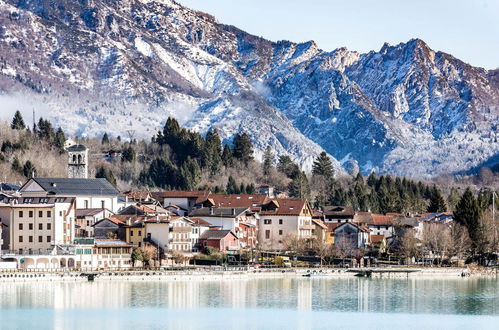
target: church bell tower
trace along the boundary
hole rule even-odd
[[[67,149],[68,153],[68,178],[88,178],[88,150],[85,146],[77,144],[72,146]]]

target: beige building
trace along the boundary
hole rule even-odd
[[[273,199],[267,204],[263,206],[260,212],[258,236],[259,246],[265,250],[285,250],[284,241],[287,236],[294,236],[298,238],[313,238],[313,232],[316,227],[312,220],[312,210],[309,203],[306,199],[291,198],[287,199]]]
[[[56,246],[69,245],[73,242],[75,235],[75,198],[63,197],[20,197],[7,204],[0,204],[0,216],[1,222],[8,226],[8,230],[3,233],[3,244],[2,249],[21,254],[38,253],[36,254],[45,253]]]

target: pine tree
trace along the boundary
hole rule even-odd
[[[54,140],[54,136],[55,136],[54,130],[50,121],[40,118],[38,123],[37,130],[37,134],[40,139],[51,142]]]
[[[253,183],[246,185],[246,193],[249,194],[256,194],[256,189],[254,184]]]
[[[56,132],[53,144],[56,149],[61,153],[63,153],[66,140],[66,138],[62,128],[59,127],[57,131]]]
[[[201,170],[199,165],[197,161],[189,157],[180,168],[180,172],[181,188],[185,190],[194,190],[199,184],[201,180]]]
[[[447,209],[445,201],[443,197],[437,187],[434,185],[432,189],[430,199],[430,203],[428,207],[428,212],[445,212]]]
[[[289,193],[291,197],[300,198],[309,198],[310,192],[310,188],[308,180],[304,172],[299,172],[299,174],[289,183],[288,187]]]
[[[271,147],[269,146],[267,146],[263,158],[263,172],[265,176],[269,176],[271,174],[272,170],[274,167],[274,154]]]
[[[321,153],[316,159],[313,164],[312,174],[317,175],[324,177],[326,180],[330,180],[333,178],[334,174],[332,163],[330,157],[328,156],[326,152],[321,152]]]
[[[236,194],[240,193],[239,189],[236,182],[232,176],[229,176],[227,184],[226,189],[227,194]]]
[[[222,153],[221,140],[217,129],[213,129],[208,132],[206,136],[206,143],[205,147],[203,151],[205,155],[205,161],[206,165],[210,170],[212,174],[214,174],[220,171],[222,167],[223,163],[222,158]]]
[[[461,198],[459,202],[456,206],[456,210],[454,212],[454,218],[459,224],[463,225],[467,228],[472,244],[473,250],[476,252],[480,252],[481,248],[483,248],[483,242],[484,238],[480,222],[480,211],[479,206],[470,188],[468,187]]]
[[[246,192],[246,188],[244,184],[245,183],[241,183],[239,186],[239,193],[244,194],[248,193]]]
[[[104,178],[110,183],[114,186],[116,186],[116,179],[112,171],[109,169],[103,166],[101,166],[98,170],[95,176],[97,178]]]
[[[24,165],[22,171],[23,175],[28,178],[32,178],[36,176],[37,171],[33,164],[28,159]]]
[[[447,205],[448,205],[450,210],[455,210],[455,208],[459,201],[461,197],[458,192],[458,191],[454,186],[451,190],[449,195],[447,199]]]
[[[222,155],[222,161],[225,167],[227,168],[232,167],[234,163],[233,158],[232,152],[228,144],[227,143],[224,147]]]
[[[106,145],[110,143],[109,137],[107,133],[108,132],[105,132],[102,137],[101,143],[102,145]]]
[[[233,156],[247,166],[253,159],[253,147],[251,141],[249,137],[245,132],[241,134],[236,134],[233,144]]]
[[[11,124],[11,128],[15,130],[24,130],[26,127],[22,116],[19,110],[17,111],[16,111]]]
[[[136,157],[136,153],[134,149],[130,146],[129,146],[125,148],[122,153],[122,162],[131,162],[135,161]]]
[[[23,167],[20,162],[18,158],[16,157],[14,157],[12,164],[12,170],[18,173],[23,173]]]

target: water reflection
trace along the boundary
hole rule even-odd
[[[448,280],[404,279],[327,279],[287,278],[285,279],[263,279],[211,281],[131,282],[118,281],[87,283],[50,282],[28,283],[0,283],[0,315],[3,320],[14,316],[6,311],[45,311],[40,317],[52,324],[49,328],[63,329],[68,326],[68,313],[91,315],[92,311],[105,311],[110,315],[117,312],[118,318],[124,318],[120,313],[140,310],[139,316],[128,322],[140,324],[155,317],[165,318],[170,313],[169,325],[174,328],[182,325],[179,319],[170,315],[174,311],[191,311],[192,318],[201,317],[197,314],[199,310],[226,309],[232,310],[229,328],[238,328],[240,323],[235,315],[244,309],[258,309],[260,318],[266,311],[271,312],[288,310],[297,312],[299,316],[293,328],[310,329],[311,324],[309,312],[348,312],[379,313],[487,315],[499,315],[499,282],[494,279],[464,279]],[[181,326],[184,330],[199,328],[195,318]],[[148,315],[149,319],[144,319],[153,309],[157,314]],[[269,323],[273,317],[269,315]]]

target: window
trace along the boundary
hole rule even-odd
[[[65,200],[65,198],[56,198],[55,201],[55,203],[63,203]]]
[[[138,231],[138,236],[143,236],[141,234],[141,230]]]
[[[47,243],[50,243],[51,241],[51,236],[47,236]]]
[[[47,223],[47,230],[51,230],[51,223]]]
[[[27,204],[31,204],[33,202],[33,198],[24,198],[23,203]]]
[[[283,219],[279,219],[279,225],[282,225],[283,223]]]
[[[32,218],[34,214],[33,211],[29,211],[29,218]]]
[[[23,236],[19,236],[19,242],[22,243],[23,241]]]
[[[86,200],[84,202],[84,208],[87,209],[89,208],[89,202],[90,201]]]
[[[132,234],[134,234],[133,229],[131,232],[130,230],[130,235],[131,237],[135,235]]]
[[[33,225],[31,222],[28,226],[29,230],[33,230]]]
[[[141,247],[141,242],[138,242],[138,247]]]
[[[29,236],[28,238],[28,242],[31,243],[33,242],[33,236]]]
[[[39,223],[39,230],[43,230],[43,224],[41,223]]]
[[[21,223],[19,223],[19,230],[23,230],[23,224]]]
[[[60,218],[61,217],[63,216],[63,212],[61,210],[59,213]]]
[[[19,211],[19,217],[22,218],[23,216],[23,211]]]
[[[272,220],[270,219],[264,219],[264,224],[268,225],[272,223]]]
[[[51,217],[51,211],[47,211],[47,217]]]
[[[44,204],[48,203],[48,200],[50,199],[46,198],[40,198],[39,202],[42,204]]]
[[[105,202],[103,199],[101,202],[101,208],[104,209],[105,207]]]
[[[282,235],[283,234],[283,230],[279,230],[279,235]]]
[[[41,236],[38,237],[38,242],[41,243],[43,242],[43,237]]]
[[[270,230],[266,230],[265,233],[265,237],[266,239],[270,239]]]
[[[90,226],[90,222],[91,221],[87,220],[87,226]]]
[[[43,217],[43,211],[39,211],[38,213],[38,217]]]

